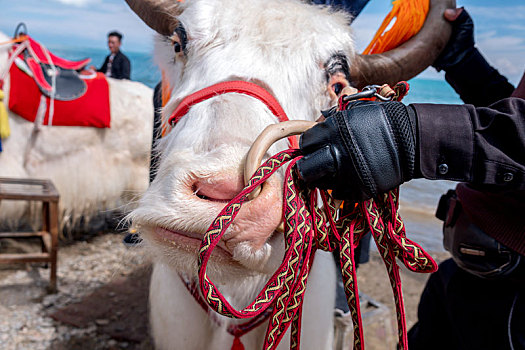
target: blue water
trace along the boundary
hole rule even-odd
[[[450,103],[457,104],[461,102],[453,90],[446,82],[439,80],[417,79],[413,79],[409,81],[410,85],[410,89],[409,93],[405,98],[404,102],[409,103]],[[142,52],[130,52],[126,51],[125,53],[131,61],[131,76],[132,80],[139,81],[152,88],[155,86],[160,79],[161,75],[159,70],[153,62],[151,53]],[[103,61],[109,53],[107,49],[84,48],[83,49],[68,47],[56,47],[50,46],[49,49],[58,55],[71,60],[80,60],[88,57],[92,59],[92,64],[98,67],[102,66]]]
[[[416,179],[401,186],[401,213],[407,229],[407,236],[419,243],[426,249],[430,251],[443,251],[442,245],[441,222],[434,217],[435,209],[441,195],[449,189],[454,187],[455,183],[447,181],[431,181],[423,179]],[[454,90],[443,80],[416,79],[409,80],[410,90],[403,102],[407,103],[433,103],[462,104]],[[152,88],[156,85],[160,78],[161,74],[153,62],[151,54],[140,52],[124,52],[130,59],[132,68],[131,75],[132,80],[137,80]],[[83,49],[63,47],[49,47],[54,53],[67,59],[76,60],[91,57],[93,65],[100,67],[109,51],[103,49]]]
[[[131,79],[141,82],[152,88],[160,81],[161,77],[160,71],[153,62],[151,54],[143,52],[122,52],[130,59],[131,65]],[[98,68],[100,68],[109,52],[107,49],[84,48],[79,51],[79,48],[59,47],[54,47],[52,46],[48,48],[56,55],[72,60],[78,60],[86,58],[91,58],[92,60],[91,64]]]

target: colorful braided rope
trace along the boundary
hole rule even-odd
[[[399,335],[399,348],[407,349],[406,323],[397,257],[409,270],[417,272],[434,272],[437,268],[436,263],[420,246],[406,237],[404,225],[398,213],[398,190],[391,191],[378,199],[366,201],[355,206],[344,205],[338,219],[334,200],[327,192],[308,189],[301,180],[297,178],[294,165],[301,156],[299,150],[289,149],[270,158],[258,169],[244,189],[224,208],[213,222],[204,236],[199,253],[199,282],[204,299],[211,308],[222,315],[234,318],[248,318],[257,316],[273,306],[266,334],[263,349],[275,349],[291,324],[291,349],[299,349],[302,306],[308,276],[316,249],[331,251],[338,247],[341,253],[341,267],[346,294],[354,326],[354,349],[364,349],[362,325],[354,257],[354,251],[363,235],[370,229],[387,269],[395,298]],[[207,263],[214,248],[234,219],[249,193],[259,186],[285,163],[289,163],[285,173],[285,182],[283,199],[285,251],[283,262],[251,304],[240,311],[232,307],[206,274]],[[324,207],[317,207],[318,195]]]

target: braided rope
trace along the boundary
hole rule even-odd
[[[398,213],[398,190],[391,191],[376,201],[371,199],[354,207],[344,206],[339,221],[333,198],[326,192],[306,189],[295,174],[294,165],[300,157],[299,150],[291,149],[279,153],[265,162],[255,173],[246,186],[220,213],[210,226],[202,241],[199,253],[199,281],[202,293],[207,304],[218,313],[233,318],[247,318],[257,316],[273,305],[263,349],[275,349],[291,324],[291,349],[300,349],[300,327],[303,299],[309,272],[313,262],[314,253],[318,249],[330,251],[339,246],[341,257],[341,267],[347,300],[350,308],[354,327],[354,349],[364,349],[363,335],[354,257],[354,251],[363,235],[370,229],[387,270],[395,298],[400,348],[407,349],[406,325],[399,270],[395,258],[400,259],[406,267],[415,272],[434,272],[437,268],[436,263],[420,246],[406,237],[404,225]],[[213,250],[235,217],[250,192],[260,185],[288,161],[290,163],[286,170],[283,200],[285,249],[283,262],[251,304],[239,311],[233,308],[209,278],[206,271],[208,261]],[[324,204],[322,209],[316,207],[318,192]]]

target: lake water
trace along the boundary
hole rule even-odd
[[[442,243],[441,222],[434,217],[435,210],[440,197],[444,193],[449,189],[455,187],[455,183],[447,181],[431,181],[423,179],[417,179],[401,186],[401,213],[407,229],[407,235],[428,250],[433,251],[443,251]],[[460,100],[452,89],[446,82],[438,80],[412,79],[410,83],[410,91],[404,101],[406,103],[438,103],[461,104]],[[135,52],[124,52],[130,58],[132,69],[131,78],[153,88],[160,79],[161,74],[153,62],[151,54]],[[93,65],[100,67],[109,51],[103,49],[87,49],[56,47],[49,47],[54,53],[67,59],[76,60],[91,57]]]

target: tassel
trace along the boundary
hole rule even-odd
[[[429,0],[394,0],[392,10],[388,13],[374,37],[362,54],[373,54],[386,52],[400,45],[409,39],[414,35],[419,32],[425,21],[429,8]]]
[[[238,336],[235,336],[231,349],[232,350],[245,350],[245,348],[240,339]]]
[[[4,97],[4,92],[0,88],[0,139],[4,139],[10,136],[10,129],[8,119],[8,114],[5,105],[3,101]]]

